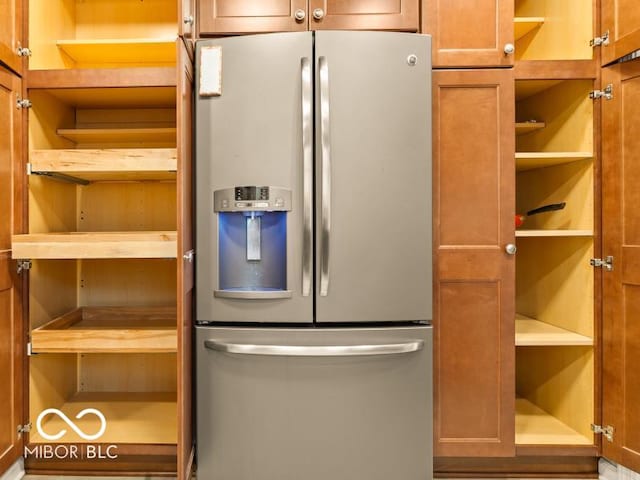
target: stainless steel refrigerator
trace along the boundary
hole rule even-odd
[[[198,41],[196,48],[196,373],[198,479],[216,480],[424,480],[432,477],[431,319],[432,310],[431,85],[430,36],[387,32],[324,31],[243,36]]]

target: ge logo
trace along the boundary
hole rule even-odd
[[[98,410],[94,408],[88,408],[81,411],[74,417],[79,420],[88,414],[94,414],[99,418],[101,426],[97,433],[91,435],[84,432],[61,411],[54,408],[48,408],[41,412],[37,418],[36,423],[36,427],[39,434],[44,438],[50,441],[54,441],[60,439],[68,432],[65,428],[55,434],[51,435],[45,432],[42,427],[42,422],[45,417],[50,414],[57,415],[61,419],[75,432],[82,438],[85,440],[93,440],[97,439],[103,435],[106,429],[106,420],[104,415]]]

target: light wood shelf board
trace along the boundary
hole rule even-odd
[[[515,230],[515,236],[518,237],[587,237],[593,237],[593,230],[565,230],[561,229],[547,230],[541,229],[539,230]]]
[[[516,41],[544,23],[545,19],[544,17],[514,17],[514,39]]]
[[[177,402],[175,393],[103,392],[78,392],[58,408],[86,434],[98,433],[101,422],[95,414],[88,413],[79,419],[75,419],[78,413],[87,408],[93,408],[101,411],[106,420],[106,429],[103,435],[97,440],[90,441],[83,439],[69,427],[59,416],[49,415],[44,418],[43,431],[54,434],[64,429],[68,431],[61,440],[65,443],[141,444],[175,444],[177,440]],[[30,433],[30,443],[51,443],[36,433]]]
[[[515,129],[516,135],[521,135],[545,128],[545,122],[516,122]]]
[[[81,353],[85,352],[94,353],[150,353],[177,352],[176,308],[172,307],[81,307],[57,318],[31,332],[32,350],[36,353]]]
[[[176,86],[163,86],[143,87],[133,86],[125,88],[117,88],[107,87],[44,89],[42,90],[61,101],[65,104],[80,109],[108,109],[125,108],[129,109],[140,108],[175,108],[176,100]]]
[[[30,163],[32,172],[55,172],[91,181],[108,180],[170,180],[175,179],[177,166],[177,152],[175,148],[159,148],[155,149],[56,149],[34,150],[30,151]]]
[[[176,258],[177,253],[177,235],[175,231],[161,231],[155,232],[139,231],[129,232],[81,232],[45,233],[14,235],[12,239],[12,258],[42,259],[95,259],[118,258]]]
[[[148,142],[175,142],[176,138],[176,128],[170,127],[161,127],[159,128],[86,128],[58,129],[57,134],[78,144],[94,144],[114,142],[121,143],[135,143],[142,144]]]
[[[591,158],[593,157],[593,152],[516,152],[515,157],[517,171],[522,171],[558,165]]]
[[[166,38],[98,39],[58,40],[55,45],[77,63],[84,64],[93,64],[104,63],[113,64],[176,63],[176,37]]]
[[[522,398],[516,398],[516,444],[521,445],[592,445],[593,441],[572,429],[562,422],[527,400]]]
[[[515,342],[516,346],[589,346],[593,345],[593,339],[555,326],[520,314],[516,314],[515,323],[515,331],[516,329]]]
[[[68,69],[38,70],[29,70],[29,89],[70,89],[107,88],[172,87],[176,87],[176,73],[174,67],[128,67],[130,68]]]

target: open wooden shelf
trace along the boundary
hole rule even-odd
[[[545,19],[544,17],[514,17],[514,39],[516,41],[544,23]]]
[[[104,88],[140,88],[175,87],[177,78],[175,68],[170,67],[135,67],[113,68],[96,68],[37,70],[29,70],[29,89],[71,89]]]
[[[177,235],[175,231],[131,231],[127,232],[80,232],[42,233],[15,235],[12,238],[12,252],[13,258],[28,259],[96,259],[119,258],[176,258],[177,253]]]
[[[159,128],[83,128],[57,129],[57,134],[75,143],[93,144],[114,142],[123,143],[141,144],[151,142],[175,142],[177,129],[173,127],[161,127]]]
[[[81,307],[57,318],[31,332],[32,352],[37,353],[81,353],[85,352],[96,353],[149,353],[176,352],[177,346],[176,311],[175,307]]]
[[[520,314],[516,314],[515,323],[515,342],[516,346],[589,346],[593,345],[593,339],[541,321]]]
[[[522,171],[558,165],[591,158],[593,157],[593,152],[516,152],[515,157],[517,171]]]
[[[31,172],[36,173],[42,172],[59,173],[90,181],[111,180],[168,180],[175,179],[177,166],[177,153],[175,148],[158,148],[154,149],[57,149],[31,150],[30,155]]]
[[[543,122],[539,122],[516,122],[515,129],[516,135],[521,135],[545,128],[546,124]]]
[[[516,398],[516,445],[593,445],[593,440],[582,435],[554,417],[527,400],[522,398]]]
[[[529,237],[593,237],[593,230],[581,230],[557,229],[549,230],[541,229],[539,230],[515,230],[515,236],[524,238]]]
[[[82,64],[143,64],[176,63],[176,38],[138,38],[136,39],[92,39],[70,40],[58,40],[55,45],[76,62]]]
[[[97,433],[101,426],[100,420],[95,414],[89,413],[77,420],[76,415],[83,410],[89,408],[97,409],[104,415],[106,422],[106,430],[100,438],[95,440],[84,440],[58,416],[52,414],[44,417],[42,427],[44,432],[52,435],[63,430],[68,432],[59,440],[64,443],[138,444],[177,444],[177,402],[175,393],[95,392],[78,392],[61,406],[57,406],[82,431],[89,435]],[[51,441],[40,436],[35,429],[29,436],[30,443],[50,443]]]

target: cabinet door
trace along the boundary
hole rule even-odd
[[[193,466],[194,454],[192,423],[192,381],[191,377],[192,367],[192,306],[194,279],[194,269],[192,225],[193,204],[192,199],[192,179],[193,175],[192,160],[193,75],[193,66],[184,44],[178,39],[177,118],[178,131],[177,146],[178,163],[177,170],[177,197],[178,273],[177,290],[178,360],[178,479],[187,480],[191,478],[190,472]]]
[[[602,66],[609,63],[640,48],[640,11],[637,0],[601,0],[601,34],[609,31],[609,45],[602,47]]]
[[[434,205],[435,289],[434,344],[435,456],[511,456],[515,454],[515,347],[514,343],[515,257],[505,252],[505,245],[515,243],[514,213],[515,207],[514,184],[514,89],[512,69],[503,70],[434,71],[433,112]]]
[[[199,31],[201,35],[231,33],[245,33],[287,31],[302,31],[307,30],[307,0],[199,0]],[[299,21],[297,15],[303,17]]]
[[[195,39],[196,33],[196,5],[195,7],[196,0],[179,0],[179,13],[180,15],[178,19],[179,23],[179,34],[185,38],[191,39]]]
[[[603,272],[603,356],[603,424],[615,427],[613,442],[602,439],[603,455],[634,470],[640,471],[640,413],[637,407],[640,403],[640,285],[640,217],[637,212],[640,207],[640,138],[637,134],[637,127],[640,122],[640,59],[631,62],[604,69],[602,77],[603,84],[613,83],[613,99],[602,103],[602,161],[603,165],[602,184],[603,210],[603,254],[614,256],[614,270]]]
[[[11,235],[22,231],[23,208],[22,159],[22,111],[16,108],[16,100],[21,88],[19,78],[0,67],[0,214],[2,219],[0,223],[0,386],[0,409],[2,413],[2,420],[0,424],[0,476],[22,453],[22,440],[17,431],[18,425],[23,423],[23,345],[27,344],[23,337],[22,318],[22,297],[23,283],[16,271],[16,262],[11,259]]]
[[[394,30],[417,31],[419,27],[419,9],[418,0],[309,0],[309,24],[311,30]]]
[[[480,1],[464,0],[424,0],[422,10],[422,33],[433,35],[433,67],[474,66],[506,66],[514,64],[513,53],[505,55],[505,45],[514,43],[514,32],[513,28],[514,6],[513,0],[484,0]]]
[[[22,74],[22,61],[24,59],[17,54],[17,49],[21,46],[23,27],[23,13],[22,0],[0,0],[0,12],[3,12],[0,16],[0,61],[16,72]]]

